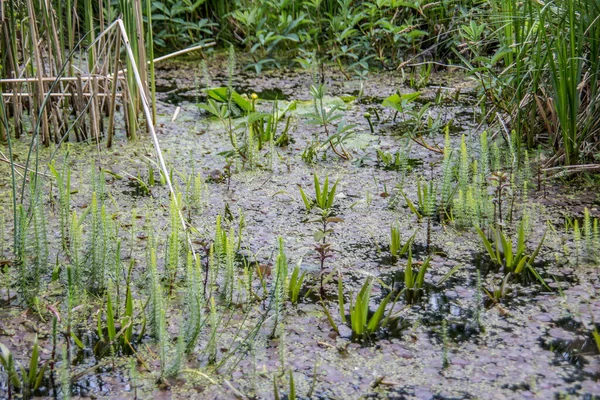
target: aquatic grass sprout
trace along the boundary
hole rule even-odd
[[[521,274],[526,269],[530,270],[542,284],[546,284],[533,268],[533,264],[540,250],[545,238],[546,232],[544,234],[535,250],[531,253],[527,254],[525,231],[523,221],[518,225],[517,236],[517,242],[515,246],[510,238],[500,229],[491,228],[493,238],[491,242],[479,227],[475,227],[485,248],[493,263],[499,265],[504,269],[505,273],[511,273],[517,275]]]
[[[397,224],[390,226],[390,253],[393,262],[397,261],[399,257],[403,256],[406,252],[410,250],[410,247],[415,237],[416,233],[411,236],[407,242],[403,246],[401,243],[401,237],[400,226]]]
[[[358,338],[363,340],[374,334],[380,328],[385,316],[385,309],[391,297],[391,292],[382,300],[374,314],[369,317],[369,305],[373,282],[373,278],[367,278],[361,289],[354,300],[350,299],[349,309],[350,321],[350,326],[354,335]],[[344,306],[343,295],[341,295],[340,306],[340,313],[344,313]]]
[[[327,175],[321,187],[318,175],[315,172],[314,176],[315,198],[309,198],[301,187],[299,188],[302,199],[307,211],[309,211],[315,206],[323,210],[329,210],[332,208],[335,198],[336,190],[339,180],[336,180],[330,190],[329,185],[329,178]]]
[[[305,270],[300,274],[300,262],[295,267],[289,279],[288,288],[288,296],[290,300],[294,305],[298,304],[299,296],[306,274]]]
[[[408,254],[408,258],[404,274],[405,294],[406,301],[410,303],[415,302],[420,298],[420,292],[423,288],[425,280],[425,275],[431,263],[431,256],[427,257],[421,264],[416,275],[413,269],[413,263],[412,248],[409,247]]]

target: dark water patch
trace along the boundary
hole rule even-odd
[[[421,289],[405,290],[404,278],[405,272],[404,269],[381,275],[382,280],[389,286],[381,291],[383,296],[390,294],[390,287],[392,292],[392,297],[396,296],[403,291],[404,303],[413,304],[411,310],[414,314],[419,316],[418,322],[427,327],[431,336],[442,340],[444,333],[449,338],[456,342],[469,340],[480,332],[475,312],[458,305],[446,294],[448,289],[443,288],[426,281]],[[446,333],[441,331],[445,320],[446,322]]]
[[[440,394],[426,393],[421,389],[417,389],[410,386],[403,386],[401,387],[395,387],[392,389],[387,397],[388,399],[401,400],[409,398],[425,398],[433,400],[449,400],[470,399],[477,398],[466,392],[458,391],[459,394],[455,396],[445,396]],[[377,395],[371,398],[381,398]]]
[[[121,191],[124,194],[130,196],[134,198],[147,197],[151,195],[151,191],[150,187],[146,185],[143,181],[136,179],[128,179],[127,184],[128,190]]]
[[[183,103],[190,103],[195,104],[203,101],[206,97],[202,95],[192,92],[187,89],[180,89],[172,91],[165,93],[167,95],[163,97],[163,101],[176,106],[180,105]]]
[[[444,255],[446,254],[441,247],[431,244],[430,243],[429,248],[426,244],[413,242],[412,247],[411,245],[413,259],[413,263],[417,260],[425,258],[430,255]],[[398,259],[394,259],[391,255],[389,245],[379,247],[378,256],[375,260],[380,264],[385,265],[398,266],[403,269],[405,268],[408,254],[405,254]]]
[[[283,92],[280,88],[264,88],[257,91],[247,90],[243,93],[251,93],[249,94],[255,93],[259,99],[272,101],[279,100],[287,100],[289,99],[288,95]]]
[[[555,356],[553,364],[557,366],[561,366],[567,364],[575,367],[576,371],[570,374],[569,380],[574,381],[580,381],[589,378],[596,380],[600,380],[600,370],[586,368],[593,357],[597,357],[599,353],[598,348],[590,332],[587,334],[578,334],[571,337],[553,337],[548,335],[540,338],[538,342],[543,349],[553,352]],[[554,336],[559,336],[555,333]]]
[[[155,89],[156,93],[165,93],[177,90],[178,87],[176,82],[172,81],[162,81],[165,83],[161,84],[157,84],[155,85]]]
[[[570,332],[575,332],[579,331],[583,328],[583,324],[572,317],[568,316],[569,317],[564,317],[552,322],[557,326]]]

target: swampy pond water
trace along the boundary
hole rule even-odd
[[[272,284],[278,237],[282,237],[290,269],[297,264],[307,274],[298,305],[285,304],[279,335],[271,339],[274,317],[266,319],[249,344],[239,347],[263,316],[268,300],[219,309],[222,320],[217,337],[217,360],[231,357],[215,371],[207,362],[206,349],[211,331],[206,325],[193,352],[184,356],[182,372],[175,378],[159,382],[160,358],[156,342],[146,334],[136,346],[141,361],[132,370],[129,356],[95,353],[97,314],[103,299],[90,297],[77,327],[83,350],[71,343],[71,396],[98,398],[274,398],[273,376],[283,397],[289,393],[289,370],[293,373],[296,397],[327,399],[389,398],[405,399],[514,398],[600,398],[600,357],[591,332],[600,324],[600,269],[597,264],[576,255],[572,235],[565,233],[564,217],[581,218],[586,206],[594,217],[600,216],[598,187],[587,181],[568,182],[548,181],[516,201],[515,214],[529,210],[531,230],[528,243],[534,248],[549,228],[535,266],[547,285],[512,282],[510,293],[497,304],[489,304],[483,289],[498,283],[502,276],[489,268],[490,260],[475,231],[432,220],[428,247],[427,221],[418,219],[398,192],[398,186],[415,202],[418,178],[440,178],[442,155],[411,142],[389,109],[381,107],[382,100],[398,91],[411,92],[399,72],[371,73],[366,81],[346,80],[334,70],[326,70],[327,107],[339,106],[345,122],[358,124],[345,146],[353,159],[344,162],[328,150],[311,165],[300,156],[314,135],[324,135],[321,126],[306,124],[313,109],[309,88],[314,78],[306,71],[271,71],[258,76],[241,73],[234,76],[233,87],[241,94],[258,94],[258,107],[268,112],[277,98],[280,109],[295,99],[298,107],[289,113],[291,143],[260,162],[273,167],[248,170],[240,163],[227,167],[223,152],[232,149],[222,126],[194,104],[206,100],[200,89],[195,64],[174,61],[157,72],[159,140],[177,186],[185,192],[184,178],[200,171],[205,180],[205,205],[199,210],[183,210],[193,228],[192,239],[200,252],[214,236],[216,216],[222,214],[224,227],[238,229],[242,214],[245,226],[235,268],[241,276],[244,259],[251,268],[259,264],[268,288]],[[80,215],[91,202],[92,185],[90,160],[106,171],[106,212],[120,228],[122,264],[133,264],[133,295],[136,308],[148,300],[146,250],[149,231],[155,234],[159,244],[159,271],[164,267],[163,250],[169,231],[169,196],[166,186],[156,185],[146,192],[132,176],[146,180],[155,151],[148,136],[133,142],[119,139],[111,150],[89,145],[69,145],[68,163],[72,173],[72,208]],[[358,292],[367,276],[376,276],[370,307],[373,312],[385,294],[403,289],[406,257],[394,262],[389,256],[389,230],[393,223],[399,224],[403,243],[414,234],[413,258],[422,262],[430,251],[432,258],[419,299],[409,305],[402,296],[393,306],[394,319],[367,344],[352,340],[351,330],[341,323],[337,303],[338,280],[341,276],[347,301]],[[475,118],[480,111],[475,83],[455,71],[435,74],[421,92],[420,103],[442,99],[428,110],[430,118],[449,124],[453,149],[458,149],[464,133],[474,160],[478,157],[479,135],[486,127]],[[52,356],[51,315],[44,307],[39,316],[20,304],[2,285],[0,315],[0,339],[23,365],[27,365],[34,336],[39,336],[42,360]],[[333,213],[340,218],[328,239],[333,245],[333,256],[325,261],[325,304],[339,325],[339,334],[332,329],[318,297],[320,263],[315,250],[315,226],[305,209],[298,187],[314,194],[313,173],[339,180]],[[62,264],[55,189],[47,178],[45,199],[51,265]],[[176,285],[166,303],[167,331],[173,342],[167,344],[173,357],[185,307],[185,289]],[[13,235],[9,171],[2,163],[0,180],[6,244]],[[403,172],[383,168],[375,152],[409,152],[410,170]],[[49,284],[39,302],[64,310],[65,285],[60,280]],[[47,378],[37,394],[44,397],[64,397],[57,371],[54,384]],[[227,69],[213,65],[210,70],[211,86],[227,86]],[[444,147],[444,134],[427,135],[428,145]],[[15,144],[18,160],[25,162],[26,139]],[[7,396],[6,373],[0,373],[0,399]],[[262,285],[255,272],[252,285],[259,295]],[[39,163],[44,166],[51,152],[42,149]],[[55,156],[59,166],[64,160],[67,146]],[[2,260],[11,258],[8,246],[3,246]],[[372,114],[373,134],[363,114]],[[441,283],[442,278],[455,267],[457,271]]]

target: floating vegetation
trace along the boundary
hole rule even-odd
[[[334,0],[290,2],[233,0],[189,2],[41,2],[7,0],[0,7],[0,144],[0,322],[0,398],[71,397],[117,398],[161,396],[215,398],[489,397],[590,398],[596,395],[600,353],[596,293],[599,279],[598,172],[600,11],[591,1],[419,2]]]

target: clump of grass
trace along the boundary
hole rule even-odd
[[[354,338],[361,341],[365,341],[372,337],[380,328],[386,324],[390,316],[385,316],[385,310],[388,303],[393,293],[390,293],[382,300],[377,309],[370,317],[369,306],[373,282],[373,278],[368,277],[355,298],[350,297],[349,312],[349,321],[346,315],[345,303],[341,276],[338,285],[338,299],[339,313],[342,323],[348,324],[352,331]],[[339,329],[328,309],[323,305],[324,310],[331,325],[335,331],[339,332]]]
[[[299,188],[302,199],[307,211],[311,211],[315,206],[323,210],[330,210],[334,204],[338,180],[329,188],[329,177],[326,176],[322,186],[318,176],[315,172],[314,176],[315,198],[309,198],[301,187]]]
[[[306,272],[300,273],[300,267],[298,263],[295,267],[290,277],[288,285],[288,296],[292,303],[293,304],[297,304],[299,300],[299,295],[305,278]]]
[[[512,239],[508,236],[500,229],[491,228],[492,236],[492,241],[490,241],[480,228],[476,227],[479,236],[492,262],[500,266],[506,274],[510,273],[516,275],[523,273],[527,268],[541,283],[546,284],[533,267],[533,263],[538,255],[545,238],[545,232],[536,248],[532,253],[527,253],[525,230],[525,225],[522,220],[517,229],[517,243],[513,244]]]
[[[401,234],[399,225],[395,224],[390,227],[390,254],[394,263],[409,250],[411,243],[414,237],[414,234],[403,246],[401,243]]]
[[[420,292],[422,291],[425,280],[425,275],[430,265],[431,257],[427,257],[421,264],[416,275],[413,269],[413,264],[412,249],[409,249],[407,262],[404,275],[405,291],[405,297],[408,303],[416,302],[420,297]]]

